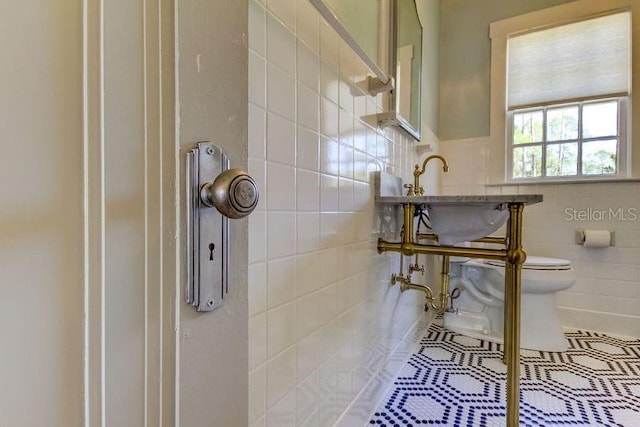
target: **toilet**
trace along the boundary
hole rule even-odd
[[[498,343],[503,343],[504,303],[504,290],[505,272],[504,261],[484,260],[470,260],[462,258],[454,258],[451,262],[450,288],[453,296],[453,310],[444,313],[444,328],[469,336]],[[540,351],[561,352],[568,350],[555,300],[556,293],[572,286],[576,280],[570,261],[562,259],[528,256],[522,268],[521,319],[521,348]]]

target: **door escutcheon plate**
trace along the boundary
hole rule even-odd
[[[218,146],[210,142],[200,142],[186,152],[185,178],[186,190],[186,279],[185,300],[198,311],[212,311],[221,305],[228,292],[229,220],[216,209],[205,205],[201,199],[201,189],[229,168],[229,160]]]

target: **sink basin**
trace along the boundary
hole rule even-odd
[[[473,240],[488,236],[502,226],[507,220],[510,212],[501,205],[476,203],[478,204],[427,204],[427,211],[431,220],[431,225],[434,233],[438,235],[439,244],[450,246],[459,243]]]
[[[401,206],[405,204],[410,204],[427,211],[431,220],[432,231],[438,235],[439,244],[448,246],[485,237],[494,232],[506,222],[509,216],[508,204],[513,203],[528,205],[542,202],[543,196],[538,194],[498,195],[459,195],[437,196],[403,196],[402,180],[398,177],[382,172],[374,172],[375,203],[384,206]]]

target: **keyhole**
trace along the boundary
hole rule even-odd
[[[210,251],[210,259],[212,262],[213,258],[213,252],[215,247],[214,243],[210,243],[208,246],[208,247]]]

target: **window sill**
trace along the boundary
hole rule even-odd
[[[574,184],[592,184],[615,183],[640,182],[640,177],[636,177],[622,178],[619,177],[615,178],[581,179],[583,180],[571,179],[554,180],[534,181],[509,181],[485,184],[485,187],[517,186],[553,185]]]

